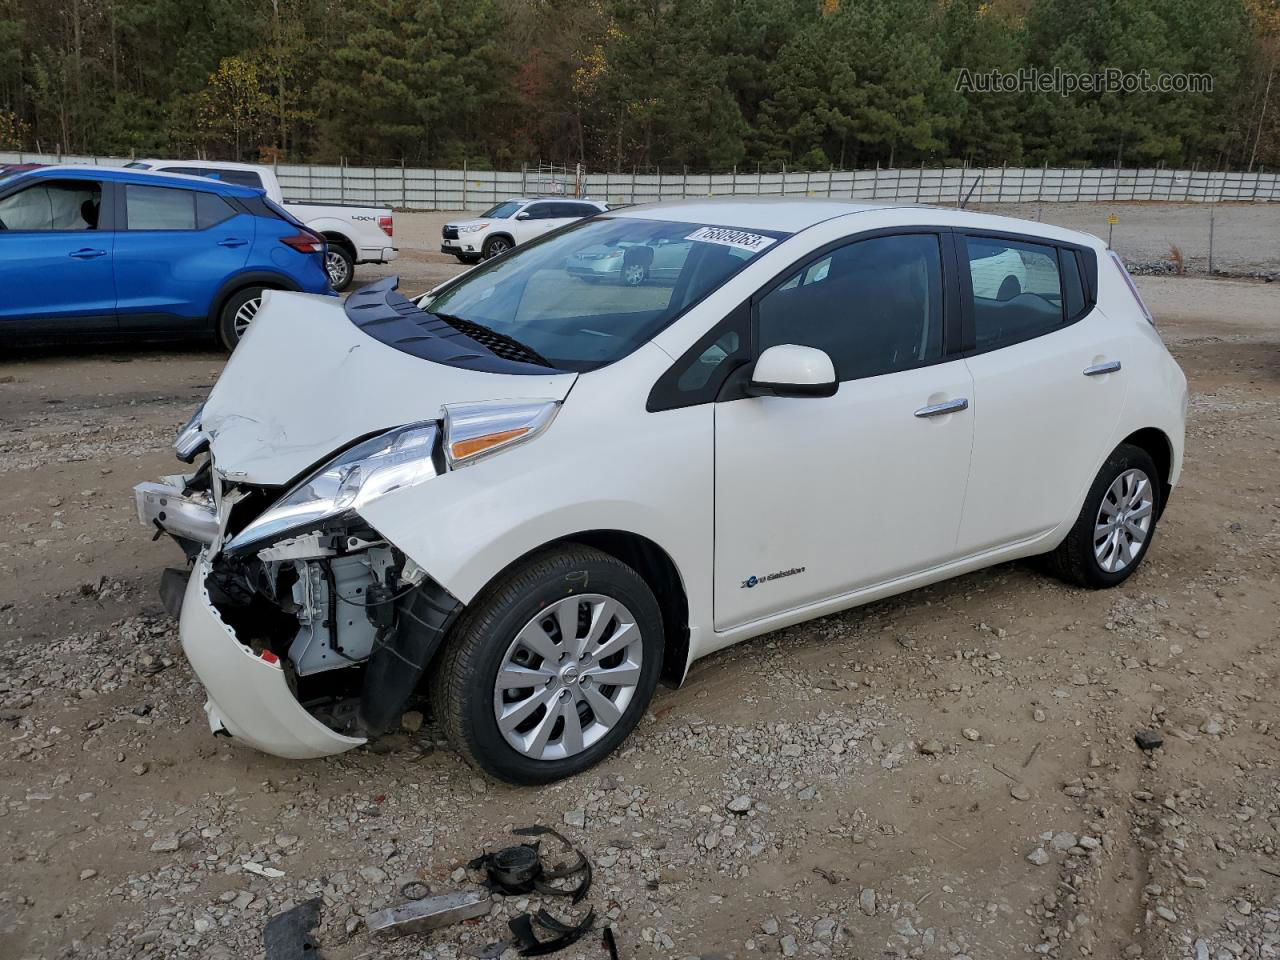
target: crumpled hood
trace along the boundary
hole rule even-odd
[[[201,418],[201,427],[209,436],[215,467],[231,480],[267,485],[283,485],[361,437],[413,422],[440,418],[443,404],[516,399],[564,399],[577,377],[575,373],[551,373],[545,376],[491,373],[448,366],[404,353],[369,336],[348,319],[341,301],[328,297],[268,290],[259,311],[210,394]]]

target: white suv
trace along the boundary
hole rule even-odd
[[[493,257],[545,233],[583,218],[594,216],[609,209],[605,203],[591,200],[546,198],[513,198],[495,205],[477,217],[450,222],[443,227],[441,251],[455,256],[460,262],[471,264]]]
[[[1182,467],[1187,384],[1118,261],[1098,239],[1051,226],[961,211],[794,200],[703,200],[613,210],[469,271],[412,303],[382,280],[341,302],[273,290],[204,405],[178,437],[181,458],[209,455],[196,471],[137,489],[140,520],[171,532],[194,562],[187,584],[170,574],[167,595],[181,610],[181,643],[207,691],[211,728],[287,758],[332,755],[395,727],[410,696],[425,688],[434,714],[463,757],[492,775],[518,783],[548,782],[583,770],[614,751],[641,718],[661,676],[679,684],[692,661],[744,639],[1001,562],[1042,554],[1067,581],[1093,588],[1117,586],[1139,568]],[[569,270],[581,253],[662,250],[664,269],[641,282],[584,282]],[[972,277],[997,257],[1020,291]]]

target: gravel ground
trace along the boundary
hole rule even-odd
[[[510,828],[540,821],[566,832],[597,867],[589,902],[616,931],[623,958],[751,957],[1001,958],[1025,955],[1231,960],[1280,954],[1280,780],[1277,775],[1280,590],[1280,329],[1280,287],[1236,281],[1144,278],[1139,282],[1192,386],[1186,472],[1143,570],[1115,592],[1070,590],[1026,564],[1006,565],[753,640],[698,663],[682,689],[663,689],[626,748],[592,772],[549,788],[519,789],[489,783],[464,766],[418,714],[376,746],[322,761],[284,762],[208,736],[201,695],[155,594],[157,575],[180,555],[135,525],[130,486],[174,469],[167,442],[216,376],[223,358],[199,346],[12,355],[0,363],[0,958],[234,958],[263,956],[261,929],[269,917],[315,896],[324,904],[318,938],[327,960],[473,957],[507,934],[504,919],[539,902],[500,898],[491,916],[429,936],[373,943],[361,922],[414,878],[441,892],[473,883],[463,865],[481,850],[511,843]],[[406,289],[422,289],[456,269],[436,253],[405,257]],[[1162,732],[1164,747],[1144,755],[1132,736],[1145,728]],[[560,956],[603,959],[596,936]],[[557,915],[582,914],[552,900]]]

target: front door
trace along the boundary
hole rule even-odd
[[[964,361],[944,353],[944,287],[940,235],[918,232],[856,240],[816,257],[760,298],[753,309],[757,352],[775,344],[793,343],[820,348],[831,356],[840,384],[836,395],[826,398],[743,397],[715,404],[715,626],[724,630],[928,569],[954,558],[969,465],[974,420],[967,408],[972,383]]]
[[[18,335],[91,334],[116,330],[113,260],[114,235],[110,228],[110,204],[103,204],[103,184],[97,181],[70,178],[63,180],[42,179],[14,190],[0,200],[0,330]]]

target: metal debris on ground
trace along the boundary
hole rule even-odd
[[[536,914],[522,914],[510,920],[508,925],[520,948],[520,957],[532,957],[548,955],[574,944],[592,928],[596,916],[592,907],[580,922],[572,925],[562,922],[543,909],[539,909]],[[534,932],[534,924],[556,935],[550,940],[540,940]]]
[[[1164,742],[1163,737],[1159,731],[1153,730],[1143,730],[1137,732],[1134,739],[1137,744],[1142,750],[1149,751],[1156,749],[1162,746]]]
[[[321,908],[323,903],[322,898],[313,898],[273,917],[266,924],[263,935],[266,960],[324,960],[311,933],[319,924]]]
[[[397,936],[427,932],[455,923],[487,915],[493,902],[485,890],[469,890],[435,895],[378,911],[365,917],[365,924],[372,935]]]

